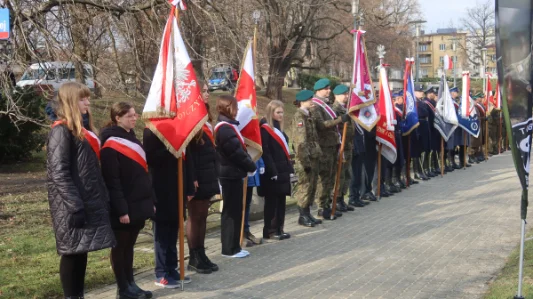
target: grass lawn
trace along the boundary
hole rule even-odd
[[[56,251],[47,197],[46,182],[46,154],[44,150],[35,154],[33,159],[27,162],[4,165],[0,165],[0,224],[0,298],[62,298],[62,291],[59,278],[59,258]],[[113,283],[114,279],[109,260],[109,249],[90,253],[85,281],[86,289],[91,289],[103,285]],[[109,120],[109,108],[114,102],[123,101],[129,101],[134,103],[138,114],[142,111],[144,100],[140,99],[136,101],[130,98],[111,96],[106,98],[92,100],[91,104],[95,127],[100,128]],[[135,270],[143,270],[153,268],[154,264],[153,254],[136,251],[134,264]],[[292,100],[298,90],[286,90],[285,120],[288,126],[296,109],[292,104]],[[268,101],[259,91],[258,104],[258,110],[261,118]],[[143,122],[139,121],[136,130],[138,139],[142,139]],[[210,99],[213,108],[216,96],[220,93],[213,93]],[[142,241],[151,243],[149,239],[145,236]],[[209,227],[215,226],[216,219]]]
[[[490,285],[489,291],[487,293],[484,297],[486,299],[505,299],[509,298],[511,299],[516,295],[518,284],[519,247],[519,246],[519,244],[509,257],[506,264],[497,277]],[[524,269],[523,288],[522,295],[526,298],[533,298],[533,240],[525,241],[524,254]],[[526,239],[533,237],[533,230],[526,235]]]

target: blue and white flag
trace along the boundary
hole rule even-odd
[[[439,132],[444,140],[447,142],[454,132],[458,125],[458,120],[455,108],[450,93],[444,73],[441,77],[439,88],[438,100],[435,111],[435,115],[434,126]]]
[[[419,121],[417,109],[416,104],[416,100],[414,92],[415,91],[413,78],[412,73],[412,66],[414,63],[414,58],[406,58],[406,65],[404,77],[404,102],[405,120],[401,124],[402,135],[405,136],[409,135],[413,130],[419,126]]]
[[[463,76],[462,95],[461,104],[458,113],[457,117],[458,117],[459,126],[465,130],[469,134],[476,138],[479,136],[480,130],[480,124],[475,105],[472,100],[470,96],[470,77],[469,72],[463,72]]]

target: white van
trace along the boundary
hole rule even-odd
[[[52,87],[56,93],[61,85],[66,82],[75,81],[76,76],[74,63],[70,62],[43,62],[30,65],[16,85],[20,87],[36,85],[47,85]],[[93,70],[92,66],[88,64],[84,64],[84,73],[86,84],[90,90],[94,92],[96,84],[93,77]]]

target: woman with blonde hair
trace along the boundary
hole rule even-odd
[[[294,176],[294,170],[291,163],[289,145],[289,139],[283,130],[284,103],[278,100],[273,100],[266,106],[266,116],[260,122],[263,153],[262,158],[265,166],[265,170],[261,177],[261,187],[262,193],[265,197],[263,238],[281,240],[290,238],[290,235],[284,232],[284,226],[286,202],[286,196],[291,196],[291,177]]]
[[[85,86],[75,82],[64,83],[60,88],[55,105],[57,118],[52,127],[47,140],[47,179],[48,197],[56,241],[57,252],[61,257],[59,274],[65,298],[84,298],[84,281],[86,269],[88,252],[115,246],[115,238],[110,224],[109,211],[109,198],[104,180],[101,173],[99,160],[100,154],[100,143],[94,131],[91,121],[89,107],[90,90]]]

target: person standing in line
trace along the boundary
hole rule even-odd
[[[152,184],[156,199],[156,209],[153,226],[154,234],[155,276],[155,285],[165,288],[177,288],[181,286],[180,281],[180,274],[177,269],[178,265],[177,252],[178,232],[180,228],[178,219],[179,213],[179,209],[185,209],[185,204],[181,207],[178,206],[178,189],[177,185],[178,179],[183,179],[183,195],[187,200],[191,200],[195,194],[194,180],[192,175],[194,170],[189,168],[184,162],[183,172],[178,174],[178,159],[170,152],[165,144],[149,128],[145,128],[143,134],[143,144],[146,154],[147,161],[152,180]],[[184,283],[191,283],[190,277],[185,276]]]
[[[344,198],[347,194],[352,175],[352,166],[351,168],[353,153],[353,143],[355,132],[355,128],[354,121],[350,119],[347,123],[347,131],[345,141],[343,156],[342,169],[341,171],[339,193],[337,200],[337,209],[342,212],[355,211],[354,207],[347,205]],[[333,92],[335,99],[332,108],[337,116],[347,115],[348,111],[346,107],[349,98],[348,94],[350,90],[346,85],[341,84],[336,86]],[[338,124],[338,131],[342,133],[344,125]]]
[[[134,131],[137,119],[137,115],[133,106],[125,102],[113,104],[110,115],[111,120],[100,133],[102,148],[101,152],[102,172],[109,193],[111,204],[111,224],[118,244],[111,251],[111,263],[118,287],[116,296],[121,299],[152,298],[152,293],[139,288],[134,280],[133,269],[134,247],[140,230],[144,227],[146,219],[153,217],[155,208],[155,197],[148,171],[145,153],[141,143],[136,137]]]
[[[260,175],[264,173],[265,169],[264,162],[261,157],[256,163],[256,167],[258,171],[252,175],[248,176],[247,190],[246,197],[245,217],[244,222],[244,236],[249,242],[246,246],[252,246],[262,244],[262,239],[257,237],[251,233],[250,228],[249,221],[249,217],[251,205],[253,197],[253,188],[256,187],[259,196],[264,196],[260,193],[261,187],[261,182]]]
[[[291,162],[288,137],[283,130],[284,103],[278,100],[273,100],[266,106],[266,116],[260,122],[263,153],[262,157],[265,165],[265,172],[261,176],[261,186],[262,192],[265,196],[263,238],[282,240],[290,238],[290,234],[284,232],[284,228],[286,205],[286,197],[291,195],[291,179],[294,175],[294,169]]]
[[[313,105],[311,108],[311,114],[314,120],[317,131],[319,137],[318,141],[323,153],[319,174],[320,179],[319,190],[320,195],[317,200],[318,210],[318,217],[324,219],[333,220],[343,215],[340,211],[335,211],[335,215],[331,216],[331,208],[333,189],[335,184],[336,164],[338,160],[340,143],[341,136],[337,129],[337,125],[344,122],[349,122],[351,119],[348,113],[339,118],[329,106],[329,97],[331,90],[329,79],[324,78],[317,81],[314,86],[315,95],[313,99]]]
[[[95,251],[115,246],[115,240],[109,217],[109,195],[101,172],[99,160],[100,156],[100,144],[92,124],[89,109],[90,90],[85,86],[75,82],[69,82],[62,85],[59,90],[52,118],[56,119],[49,134],[47,142],[47,180],[48,198],[56,242],[57,253],[61,256],[59,274],[65,298],[80,299],[84,297],[84,281],[86,272],[88,252]]]
[[[187,203],[188,214],[187,227],[187,241],[189,249],[189,257],[188,270],[203,274],[209,274],[219,270],[218,265],[214,264],[207,256],[205,252],[205,240],[207,225],[207,220],[210,204],[210,199],[220,192],[216,170],[216,156],[214,134],[213,128],[211,123],[212,119],[209,107],[209,90],[207,85],[203,82],[198,82],[202,89],[202,97],[208,113],[208,120],[206,123],[189,144],[186,151],[187,155],[186,159],[187,169],[192,169],[191,173],[194,181],[195,193],[194,197]]]
[[[319,169],[321,166],[318,160],[322,156],[322,152],[318,142],[318,135],[316,130],[315,123],[310,113],[310,109],[313,104],[313,92],[309,90],[303,90],[296,94],[296,99],[295,103],[298,107],[293,117],[292,124],[292,134],[293,138],[292,145],[296,160],[295,168],[298,179],[295,188],[294,197],[296,198],[299,212],[298,224],[305,227],[313,227],[323,222],[319,219],[316,219],[311,215],[310,208],[314,201],[317,191]]]
[[[242,219],[243,199],[243,179],[249,174],[255,173],[257,169],[256,165],[247,152],[245,142],[238,128],[239,122],[235,120],[238,110],[237,100],[233,96],[227,95],[222,95],[217,98],[216,110],[218,113],[218,122],[215,128],[215,140],[217,156],[217,171],[222,189],[223,207],[221,219],[221,231],[222,255],[226,257],[241,258],[249,256],[249,252],[241,248],[240,237]]]

